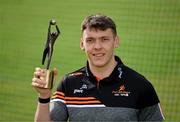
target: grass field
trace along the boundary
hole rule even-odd
[[[43,67],[41,64],[42,53],[46,38],[48,23],[48,21],[52,18],[56,19],[61,30],[61,35],[56,42],[51,67],[57,67],[59,71],[57,84],[63,75],[85,65],[86,57],[79,47],[80,29],[80,25],[83,18],[89,14],[102,13],[111,16],[116,21],[118,32],[121,39],[121,46],[116,50],[116,54],[121,57],[124,63],[147,77],[153,84],[160,98],[164,113],[167,121],[180,121],[180,60],[180,0],[98,0],[55,0],[51,1],[45,0],[0,0],[0,82],[0,121],[33,121],[34,113],[36,108],[37,98],[36,93],[31,86],[31,81],[34,69],[37,66]]]

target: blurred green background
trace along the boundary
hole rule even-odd
[[[86,61],[85,54],[79,49],[80,31],[80,24],[84,17],[91,14],[102,13],[111,16],[117,24],[118,33],[121,39],[121,45],[116,51],[116,55],[120,56],[125,64],[147,77],[153,84],[159,96],[164,113],[167,121],[180,121],[180,48],[180,0],[0,0],[0,121],[33,121],[35,111],[37,102],[37,95],[35,91],[31,86],[31,81],[35,67],[38,66],[43,67],[41,64],[42,53],[46,39],[48,24],[49,20],[53,18],[56,19],[61,30],[61,35],[55,44],[53,57],[51,67],[57,67],[59,71],[57,81],[53,90],[54,91],[56,86],[63,75],[85,65]]]

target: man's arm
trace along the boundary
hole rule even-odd
[[[38,103],[37,109],[35,115],[34,121],[36,122],[40,122],[44,121],[48,122],[52,121],[50,120],[49,111],[49,102],[48,104],[44,104]]]
[[[38,93],[39,100],[40,99],[42,99],[38,101],[37,109],[35,115],[34,121],[37,122],[43,122],[41,121],[51,122],[50,115],[49,107],[50,99],[49,99],[51,96],[51,90],[49,89],[45,89],[44,86],[46,86],[46,81],[44,80],[46,76],[45,75],[45,71],[43,69],[37,68],[36,67],[34,74],[34,76],[32,80],[32,85]]]
[[[140,110],[139,117],[139,121],[156,121],[160,122],[164,120],[165,120],[164,116],[161,110],[160,103],[158,103],[152,106],[147,107]]]
[[[144,85],[141,85],[144,87],[141,87],[141,91],[139,95],[140,96],[139,99],[140,112],[139,113],[139,121],[163,121],[165,119],[161,109],[160,102],[160,101],[155,90],[153,86],[150,82],[145,79]]]

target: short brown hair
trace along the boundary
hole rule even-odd
[[[103,31],[109,28],[113,30],[112,31],[115,37],[117,35],[116,26],[114,22],[110,17],[100,14],[95,14],[97,15],[91,15],[86,17],[83,21],[81,25],[81,32],[83,33],[84,30],[88,28],[92,29],[93,28],[101,30],[103,30]]]

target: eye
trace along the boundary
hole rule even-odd
[[[93,43],[94,41],[94,40],[90,38],[85,40],[87,41],[85,42],[89,43]]]
[[[107,38],[102,38],[103,43],[104,42],[109,41],[109,38],[105,37]]]

